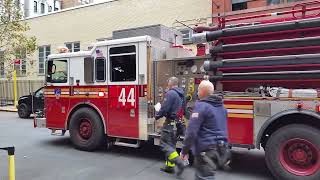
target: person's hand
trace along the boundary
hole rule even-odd
[[[184,161],[189,159],[189,155],[187,154],[181,154],[180,157],[180,159]]]

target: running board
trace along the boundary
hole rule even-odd
[[[138,140],[137,139],[135,144],[132,143],[122,142],[121,141],[120,137],[119,139],[118,137],[114,143],[114,145],[119,146],[128,147],[135,148],[139,148],[140,146],[140,141]]]
[[[60,130],[52,129],[51,135],[56,136],[64,136],[66,132],[66,130]],[[58,131],[58,132],[57,133],[57,131]],[[59,132],[60,131],[62,132]]]

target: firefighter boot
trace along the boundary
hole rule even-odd
[[[178,157],[177,157],[172,160],[171,161],[175,163],[177,167],[177,173],[176,173],[178,177],[180,177],[184,171],[184,170],[186,167],[185,162]]]
[[[175,164],[169,161],[166,161],[164,166],[160,168],[160,172],[161,171],[171,174],[174,174],[175,173],[174,166],[175,168]]]

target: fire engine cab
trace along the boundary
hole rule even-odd
[[[93,44],[91,50],[71,53],[64,53],[49,55],[47,63],[45,94],[45,110],[35,115],[34,126],[38,128],[49,128],[56,136],[60,130],[62,135],[69,130],[71,140],[75,147],[82,150],[91,151],[107,143],[122,146],[139,147],[141,142],[150,140],[159,145],[159,133],[161,121],[154,121],[154,105],[162,101],[166,90],[166,80],[173,75],[180,79],[180,87],[185,89],[185,95],[188,100],[187,106],[191,110],[197,98],[197,85],[205,78],[215,83],[216,93],[224,96],[224,104],[228,111],[229,141],[232,147],[240,147],[249,149],[262,148],[266,151],[266,164],[275,177],[282,180],[320,180],[320,75],[320,38],[320,24],[319,13],[315,17],[305,12],[303,17],[284,18],[255,23],[242,23],[230,26],[223,24],[207,32],[196,34],[193,39],[198,42],[212,42],[209,56],[195,56],[177,43],[181,37],[177,36],[169,41],[149,36],[141,36],[104,41]],[[293,14],[302,11],[308,11],[306,5],[302,4],[303,10],[292,10]],[[256,17],[239,17],[241,21]],[[235,19],[224,19],[220,22],[234,21]],[[320,8],[311,7],[312,11]]]

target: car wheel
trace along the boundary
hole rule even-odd
[[[29,118],[31,113],[28,108],[28,106],[24,103],[23,103],[19,105],[18,108],[18,114],[20,118]]]

